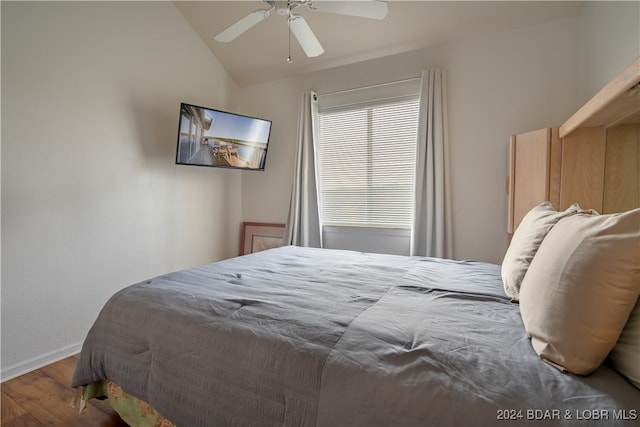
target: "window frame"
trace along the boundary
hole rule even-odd
[[[322,192],[320,174],[320,163],[316,154],[316,169],[318,177],[318,187],[320,220],[322,228],[324,246],[329,248],[346,249],[405,255],[409,254],[411,235],[411,230],[407,228],[397,228],[383,227],[327,225],[322,217],[323,207],[321,197]],[[346,90],[329,94],[322,94],[318,96],[318,113],[324,113],[331,111],[349,110],[366,104],[370,105],[391,103],[412,98],[413,101],[419,101],[420,89],[420,77],[401,81],[362,88]],[[415,212],[415,194],[413,194],[412,209]],[[413,211],[410,219],[413,223]],[[416,150],[417,148],[417,133],[416,135]],[[317,136],[320,132],[318,127]],[[417,113],[419,117],[419,108]]]

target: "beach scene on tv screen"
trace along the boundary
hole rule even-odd
[[[180,119],[179,141],[176,161],[180,164],[189,164],[207,166],[233,167],[255,169],[263,169],[266,157],[266,153],[271,123],[269,121],[203,108],[182,103]]]

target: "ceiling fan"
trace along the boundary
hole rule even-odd
[[[324,49],[303,17],[292,13],[297,7],[305,5],[311,10],[380,20],[385,18],[388,12],[387,1],[375,0],[342,1],[330,0],[293,0],[289,1],[263,0],[269,8],[254,11],[230,26],[213,38],[219,42],[230,42],[269,16],[274,9],[278,15],[288,16],[288,24],[291,31],[308,57],[316,57],[323,53]],[[291,62],[290,54],[286,61]]]

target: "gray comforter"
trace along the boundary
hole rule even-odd
[[[180,427],[241,425],[252,426],[458,426],[519,424],[546,425],[639,425],[640,392],[606,365],[586,378],[561,373],[536,357],[523,327],[518,307],[503,294],[499,265],[292,247],[283,247],[165,275],[122,289],[107,302],[86,338],[72,382],[73,388],[109,378],[126,391],[146,401]]]

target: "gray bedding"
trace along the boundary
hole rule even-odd
[[[499,265],[292,247],[283,247],[161,276],[120,290],[107,302],[87,336],[72,381],[73,388],[106,379],[116,382],[127,392],[146,401],[177,426],[453,426],[522,425],[640,425],[640,391],[606,365],[587,378],[564,374],[539,359],[526,336],[517,304],[511,303],[503,292]]]

